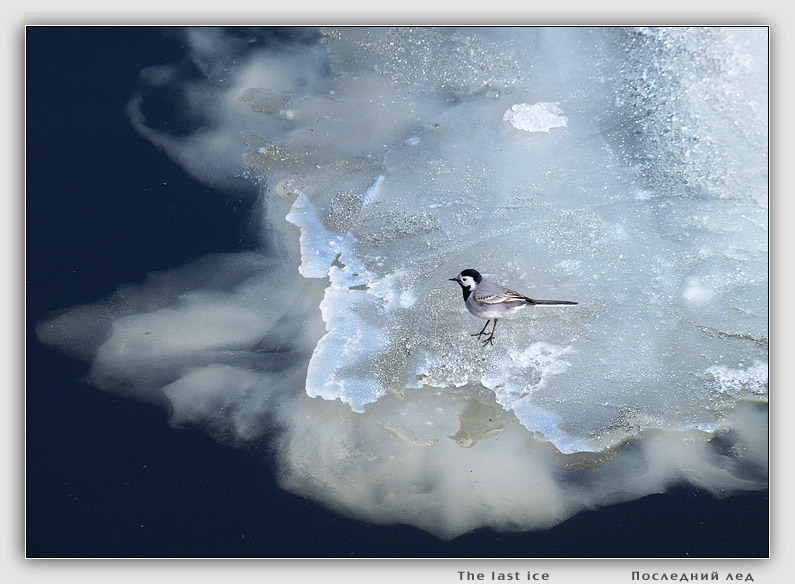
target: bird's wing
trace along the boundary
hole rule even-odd
[[[519,293],[509,289],[504,289],[496,292],[476,293],[474,295],[476,301],[486,304],[526,303],[529,302],[532,304],[533,300]]]

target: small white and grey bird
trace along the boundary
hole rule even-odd
[[[484,279],[478,271],[471,269],[465,269],[454,278],[449,279],[456,282],[461,286],[466,307],[472,315],[488,320],[480,332],[471,335],[480,338],[487,334],[486,330],[490,322],[494,320],[491,332],[483,342],[483,345],[489,344],[493,345],[494,333],[498,320],[511,315],[528,306],[541,305],[575,305],[579,303],[571,301],[532,299],[494,282]]]

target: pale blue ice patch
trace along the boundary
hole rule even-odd
[[[325,278],[333,262],[347,247],[348,236],[328,230],[318,218],[315,209],[304,194],[299,194],[285,218],[289,222],[295,225],[300,229],[301,263],[298,269],[302,276],[309,278]]]

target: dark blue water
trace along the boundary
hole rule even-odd
[[[183,62],[185,53],[174,30],[155,28],[30,28],[26,31],[27,83],[27,267],[26,552],[28,557],[768,557],[768,493],[751,493],[719,500],[706,493],[685,489],[581,514],[548,531],[518,534],[479,531],[445,543],[417,529],[403,526],[375,526],[341,517],[312,502],[278,489],[265,444],[259,453],[221,446],[199,431],[170,428],[165,411],[98,391],[83,381],[88,367],[39,344],[32,329],[47,313],[107,297],[119,284],[140,282],[148,272],[175,267],[208,253],[233,251],[258,245],[250,228],[253,187],[241,181],[238,190],[219,192],[193,180],[132,129],[123,111],[144,66]],[[174,115],[166,94],[145,112],[152,124],[172,122],[189,128],[193,121]]]

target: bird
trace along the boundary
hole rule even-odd
[[[559,300],[542,300],[530,298],[497,283],[486,279],[477,271],[473,269],[465,269],[454,278],[448,280],[458,282],[462,290],[464,301],[467,308],[472,315],[488,320],[480,332],[472,334],[480,339],[486,334],[486,330],[493,319],[492,330],[483,342],[483,346],[489,345],[493,346],[494,334],[498,320],[511,315],[528,306],[545,305],[577,305],[579,302]]]

